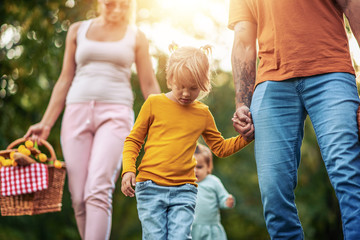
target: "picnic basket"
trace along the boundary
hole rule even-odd
[[[47,189],[27,194],[23,194],[12,196],[0,196],[1,216],[10,216],[31,215],[61,211],[63,190],[66,172],[64,163],[61,168],[55,168],[52,162],[56,160],[56,154],[51,144],[44,140],[40,140],[39,143],[47,149],[50,155],[48,160],[51,164],[45,164],[48,168],[48,187]],[[23,138],[20,138],[9,144],[6,150],[0,151],[0,156],[8,157],[11,151],[17,152],[16,146],[27,141]]]

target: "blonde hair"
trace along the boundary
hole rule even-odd
[[[184,80],[188,79],[188,81],[195,81],[200,90],[206,94],[211,91],[210,70],[209,59],[208,57],[211,53],[211,46],[207,45],[199,48],[189,47],[181,47],[179,48],[177,44],[172,43],[169,47],[169,49],[172,53],[169,58],[167,63],[166,70],[166,77],[168,89],[174,82],[172,81]]]
[[[126,18],[127,24],[132,25],[134,25],[136,22],[136,0],[128,0],[129,4],[129,7],[126,14]],[[101,14],[102,9],[102,5],[100,4],[97,5],[97,10],[98,14]],[[98,4],[99,2],[104,0],[97,0]]]
[[[212,173],[213,167],[213,158],[212,153],[209,148],[202,144],[198,143],[196,147],[194,155],[202,155],[204,158],[207,165],[209,169],[209,173]]]

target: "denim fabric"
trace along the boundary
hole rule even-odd
[[[150,180],[148,181],[136,183],[136,194],[138,214],[142,225],[142,239],[147,240],[180,240],[191,239],[191,226],[193,222],[196,202],[197,189],[195,185],[188,184],[177,186],[160,186]]]
[[[354,75],[346,73],[330,73],[309,77],[292,79],[280,82],[267,81],[258,85],[253,95],[251,109],[255,130],[255,154],[260,188],[266,224],[271,239],[303,239],[304,235],[298,215],[294,200],[294,190],[297,184],[297,172],[300,162],[300,149],[304,133],[304,119],[309,115],[315,131],[321,152],[331,183],[335,190],[340,206],[343,225],[344,239],[351,240],[360,238],[360,145],[358,140],[356,114],[359,101]]]

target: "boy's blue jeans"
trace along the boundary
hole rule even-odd
[[[355,78],[352,74],[344,73],[331,73],[309,77],[292,79],[280,82],[272,81],[263,82],[256,87],[252,100],[251,109],[255,130],[255,154],[260,188],[266,225],[272,239],[303,239],[304,237],[294,200],[294,190],[297,184],[297,172],[300,161],[300,150],[304,133],[304,121],[308,113],[312,122],[325,166],[339,202],[343,227],[344,239],[351,240],[360,239],[360,146],[358,138],[358,127],[356,119],[356,113],[359,103],[359,98],[356,85]]]
[[[137,201],[138,214],[142,225],[142,238],[148,240],[180,240],[191,239],[191,227],[194,220],[194,215],[197,191],[196,185],[188,184],[177,186],[160,186],[150,180],[148,181],[136,183],[135,193]]]

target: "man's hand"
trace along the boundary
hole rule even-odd
[[[123,175],[122,179],[121,190],[125,196],[133,197],[135,196],[135,192],[134,188],[136,183],[135,177],[135,173],[131,172],[127,172]]]
[[[252,119],[250,110],[247,106],[243,105],[238,108],[237,109],[232,119],[234,128],[246,141],[250,141],[254,139],[254,127]]]

